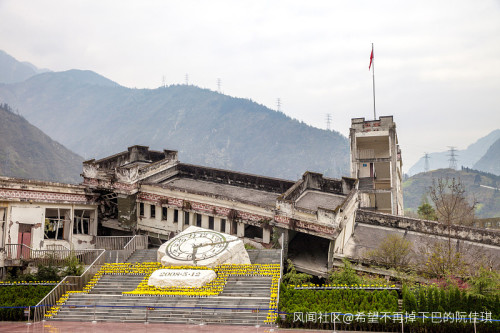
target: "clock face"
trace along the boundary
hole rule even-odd
[[[166,248],[166,255],[176,260],[185,261],[193,261],[193,246],[198,245],[202,245],[216,243],[220,243],[220,244],[202,246],[197,248],[195,258],[197,260],[202,260],[210,258],[217,255],[226,249],[229,243],[221,243],[226,241],[224,235],[220,233],[209,231],[197,231],[188,233],[175,238]]]

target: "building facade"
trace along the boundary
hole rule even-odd
[[[359,180],[359,195],[361,208],[397,215],[404,215],[402,184],[403,177],[401,152],[398,142],[395,123],[392,116],[382,116],[377,120],[366,120],[362,118],[354,118],[351,123],[350,136],[351,177]]]
[[[45,249],[58,246],[69,249],[94,249],[96,236],[146,234],[159,243],[167,240],[192,225],[238,236],[258,247],[283,246],[285,256],[289,257],[300,271],[323,276],[332,266],[336,254],[342,256],[355,228],[356,214],[358,207],[396,215],[403,214],[401,155],[397,141],[396,128],[392,116],[366,122],[363,118],[352,119],[351,134],[351,176],[334,179],[312,172],[305,172],[300,180],[294,181],[181,163],[175,150],[154,151],[145,146],[131,146],[126,151],[98,160],[93,159],[83,162],[82,185],[74,185],[6,178],[0,178],[0,197],[1,249],[10,244],[23,244],[34,249]]]
[[[126,151],[103,159],[85,161],[83,169],[84,185],[95,197],[100,206],[99,219],[103,231],[109,234],[126,233],[146,233],[154,238],[165,240],[192,225],[236,235],[268,248],[280,237],[287,253],[303,256],[303,252],[294,248],[294,239],[321,245],[322,251],[310,255],[319,257],[320,266],[326,270],[331,266],[334,253],[341,253],[353,230],[356,209],[358,204],[357,181],[351,178],[331,179],[317,173],[306,172],[297,182],[181,163],[178,159],[176,150],[152,151],[146,146],[132,146]]]
[[[10,260],[20,257],[23,246],[19,247],[9,247],[9,245],[22,244],[26,247],[38,250],[44,250],[57,248],[72,249],[87,249],[92,247],[94,239],[97,234],[97,210],[98,206],[87,193],[84,186],[39,181],[0,177],[0,248],[8,252]]]

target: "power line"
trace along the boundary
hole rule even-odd
[[[457,168],[457,161],[456,157],[458,156],[456,153],[456,147],[452,146],[448,146],[449,150],[449,152],[448,156],[450,156],[451,157],[447,160],[451,163],[449,163],[449,168],[452,169],[456,170]]]

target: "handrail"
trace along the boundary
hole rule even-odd
[[[60,298],[63,294],[69,291],[81,290],[99,270],[102,264],[104,264],[106,260],[106,249],[97,249],[93,250],[85,250],[88,251],[102,251],[97,257],[80,276],[67,276],[40,301],[35,308],[34,317],[34,322],[44,320],[45,313],[48,307],[53,306]],[[124,245],[123,250],[125,253],[125,261],[130,257],[135,250],[140,249],[147,249],[148,243],[148,235],[135,235]],[[121,236],[115,237],[120,238]]]
[[[283,237],[283,240],[280,253],[280,268],[279,266],[280,272],[280,276],[278,282],[277,296],[276,305],[277,306],[276,311],[279,311],[279,306],[280,292],[280,288],[282,279],[282,275],[283,257],[283,251],[284,247],[285,237]]]
[[[147,249],[148,245],[148,236],[146,235],[134,235],[130,241],[125,245],[123,249],[124,255],[124,261],[127,261],[134,252],[138,249]]]
[[[36,306],[34,312],[34,322],[43,320],[48,307],[53,306],[60,298],[63,294],[69,291],[82,290],[83,288],[98,271],[105,260],[104,253],[107,251],[104,249],[97,249],[102,252],[97,257],[80,276],[67,276],[44,297]]]
[[[66,246],[59,244],[50,244],[46,246],[47,250],[69,250],[71,249],[66,247]]]
[[[96,248],[100,248],[108,250],[121,250],[135,237],[133,236],[96,236],[96,241],[95,246]]]
[[[40,250],[34,249],[24,244],[5,244],[6,260],[13,260],[17,259],[29,261],[34,261],[45,265],[50,263],[63,261],[72,256],[78,257],[82,264],[87,265],[93,262],[98,252],[94,249],[88,249],[72,250],[68,249],[62,250],[57,250],[53,249],[47,250]]]

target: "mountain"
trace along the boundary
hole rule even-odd
[[[464,150],[460,150],[456,151],[457,156],[457,167],[466,167],[478,169],[484,171],[489,172],[488,170],[475,167],[475,165],[486,153],[492,144],[496,142],[500,137],[500,129],[497,129],[470,145]],[[428,154],[430,158],[429,161],[430,169],[432,170],[449,167],[449,151],[444,152],[436,152]],[[413,175],[425,171],[425,161],[423,157],[409,169],[408,174]]]
[[[405,210],[416,212],[423,199],[427,194],[430,186],[432,186],[432,180],[441,178],[444,179],[460,179],[465,188],[470,203],[475,199],[478,203],[476,211],[476,217],[483,218],[500,217],[500,177],[492,174],[467,168],[461,170],[445,169],[440,169],[417,174],[407,179],[403,183],[404,204]]]
[[[81,180],[80,174],[82,169],[83,158],[73,153],[57,142],[53,140],[37,128],[20,116],[13,113],[8,105],[2,104],[0,107],[0,175],[4,176],[73,183],[79,183]]]
[[[11,56],[4,52],[5,51],[0,50],[0,83],[11,83],[20,82],[25,80],[37,74],[48,71],[49,70],[44,69],[40,69],[33,65],[27,62],[20,62]]]
[[[474,168],[480,170],[491,173],[496,175],[500,175],[500,138],[494,143],[493,143],[483,157],[475,164],[474,163]]]
[[[70,70],[72,71],[46,73],[34,76],[20,83],[0,84],[0,100],[22,111],[23,116],[33,124],[70,149],[87,158],[98,158],[124,151],[129,146],[137,144],[146,145],[153,149],[179,149],[179,159],[184,162],[290,179],[298,179],[306,170],[319,172],[331,177],[348,176],[349,151],[347,138],[336,132],[318,129],[293,119],[280,112],[271,110],[250,100],[237,98],[189,85],[177,85],[155,89],[132,89],[121,86],[91,71]]]

